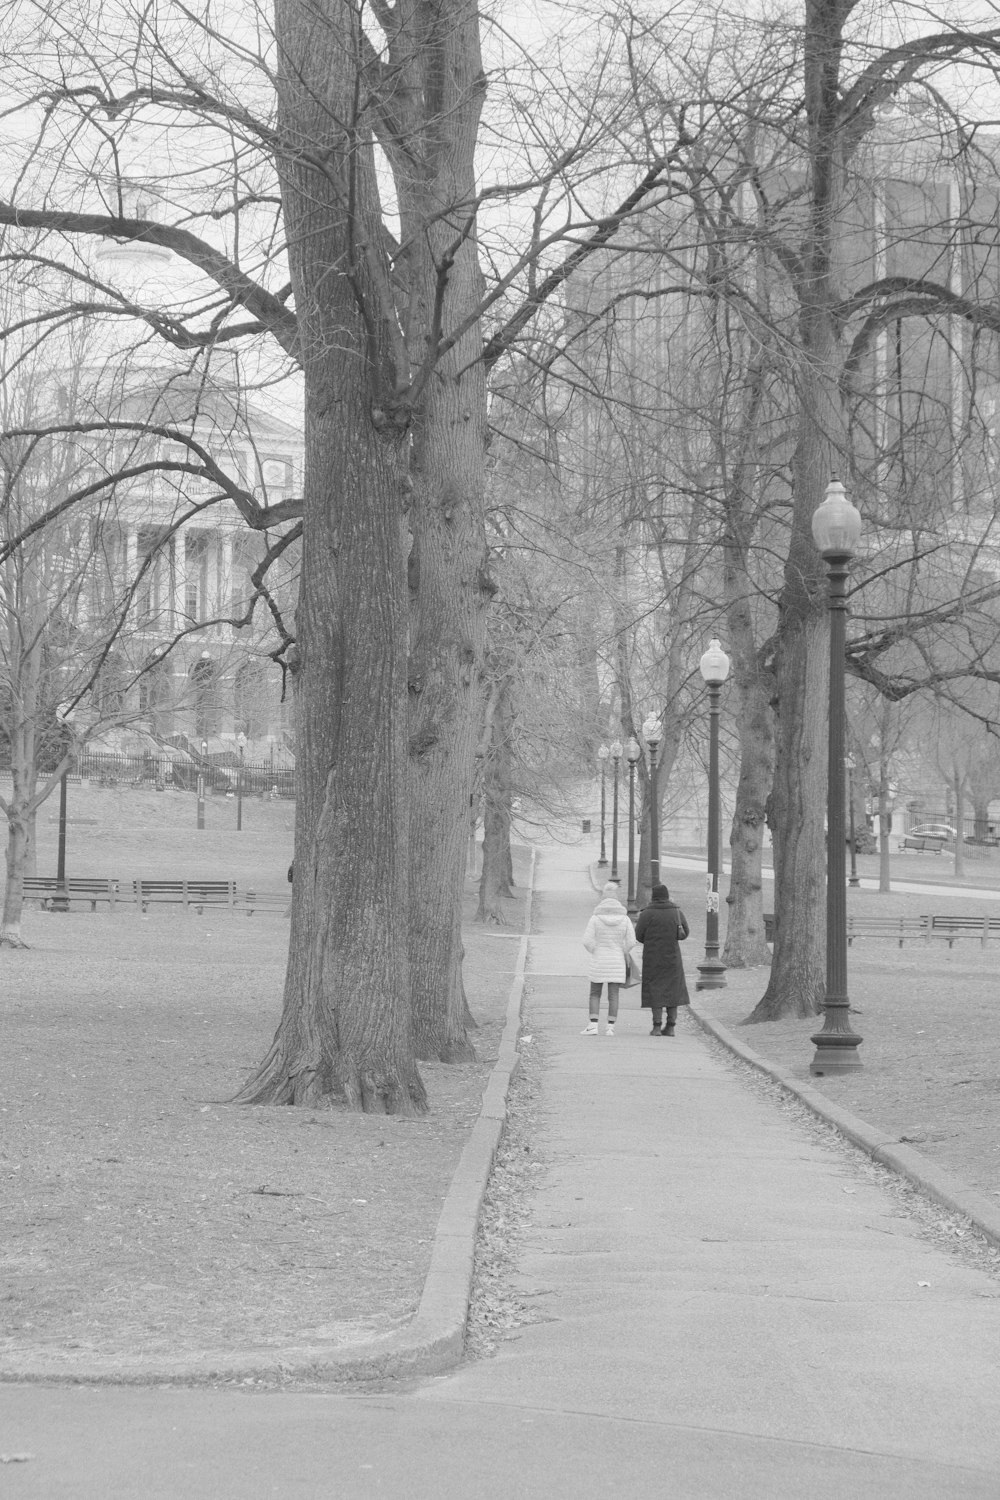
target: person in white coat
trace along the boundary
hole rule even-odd
[[[618,897],[619,887],[616,882],[609,882],[603,887],[601,900],[590,919],[583,937],[583,945],[590,957],[588,977],[590,981],[589,1004],[589,1021],[582,1034],[598,1035],[602,986],[607,985],[608,999],[606,1035],[613,1037],[618,1008],[620,987],[626,980],[626,963],[636,942],[633,924]]]

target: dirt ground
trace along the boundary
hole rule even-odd
[[[497,1054],[522,924],[523,896],[508,904],[511,927],[485,930],[473,921],[476,892],[470,879],[466,899],[466,978],[479,1061],[463,1067],[422,1064],[432,1112],[418,1121],[282,1108],[236,1108],[226,1102],[266,1050],[278,1021],[289,928],[283,915],[189,914],[170,908],[50,914],[28,907],[23,929],[30,948],[0,952],[0,1375],[41,1362],[65,1376],[110,1361],[123,1378],[149,1357],[352,1342],[407,1321],[419,1300],[440,1209]],[[75,804],[96,822],[71,826],[67,873],[183,875],[191,870],[280,890],[291,854],[291,808],[286,804],[254,804],[258,826],[237,834],[225,803],[207,806],[219,819],[202,831],[166,821],[156,794],[76,791]],[[40,828],[39,871],[50,865],[47,828]],[[192,813],[193,797],[165,809]]]
[[[433,1110],[419,1121],[275,1108],[238,1109],[225,1102],[266,1051],[278,1019],[289,926],[282,915],[192,914],[171,910],[25,915],[28,950],[0,952],[0,1380],[36,1363],[71,1379],[100,1364],[127,1380],[147,1358],[351,1342],[407,1321],[419,1301],[439,1212],[495,1058],[515,963],[524,900],[509,903],[510,928],[486,930],[474,923],[475,890],[470,879],[466,897],[466,984],[476,1020],[478,1061],[465,1067],[423,1066]],[[864,941],[852,947],[848,972],[865,1067],[856,1074],[810,1081],[854,1113],[899,1135],[985,1193],[1000,1197],[1000,1037],[996,1009],[998,945]],[[248,800],[239,834],[232,800],[208,799],[205,830],[195,829],[195,799],[178,794],[71,788],[68,874],[135,876],[202,874],[282,891],[292,845],[292,805]],[[700,1002],[758,1052],[807,1080],[816,1019],[740,1027],[766,985],[766,971],[730,971],[726,990],[702,993]],[[1000,886],[1000,860],[955,882],[943,860],[900,859],[895,878],[933,878],[954,886],[948,895],[849,893],[858,912],[985,911],[998,900],[969,895],[970,885]],[[508,1242],[530,1196],[532,1157],[520,1147],[519,1097],[539,1087],[535,1074],[514,1085],[514,1173],[499,1174],[486,1210],[483,1259]],[[693,924],[685,962],[694,987],[705,877],[693,871],[667,877]],[[478,1272],[478,1348],[487,1348],[509,1314],[482,1264]],[[44,818],[39,825],[39,873],[54,869],[55,827]]]

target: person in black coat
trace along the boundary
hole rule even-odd
[[[690,1004],[679,943],[689,935],[689,926],[681,909],[670,900],[668,888],[664,884],[653,885],[651,904],[640,913],[635,928],[636,941],[643,946],[641,1005],[652,1009],[652,1035],[674,1036],[677,1007]],[[665,1011],[665,1022],[660,1026]]]

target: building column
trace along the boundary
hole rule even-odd
[[[185,623],[186,585],[186,527],[181,526],[173,535],[171,553],[171,561],[173,580],[173,609],[172,626],[175,631],[181,629]]]
[[[231,614],[234,594],[233,581],[233,558],[234,546],[233,537],[230,532],[224,532],[219,539],[217,551],[218,557],[218,603],[217,614]],[[228,643],[232,643],[234,636],[233,626],[227,624],[220,628],[220,637]]]

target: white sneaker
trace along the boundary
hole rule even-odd
[[[587,1035],[597,1035],[599,1029],[597,1021],[590,1021],[580,1034]]]
[[[615,1028],[614,1023],[608,1022],[606,1029],[606,1035],[609,1037],[614,1037],[615,1033]]]

